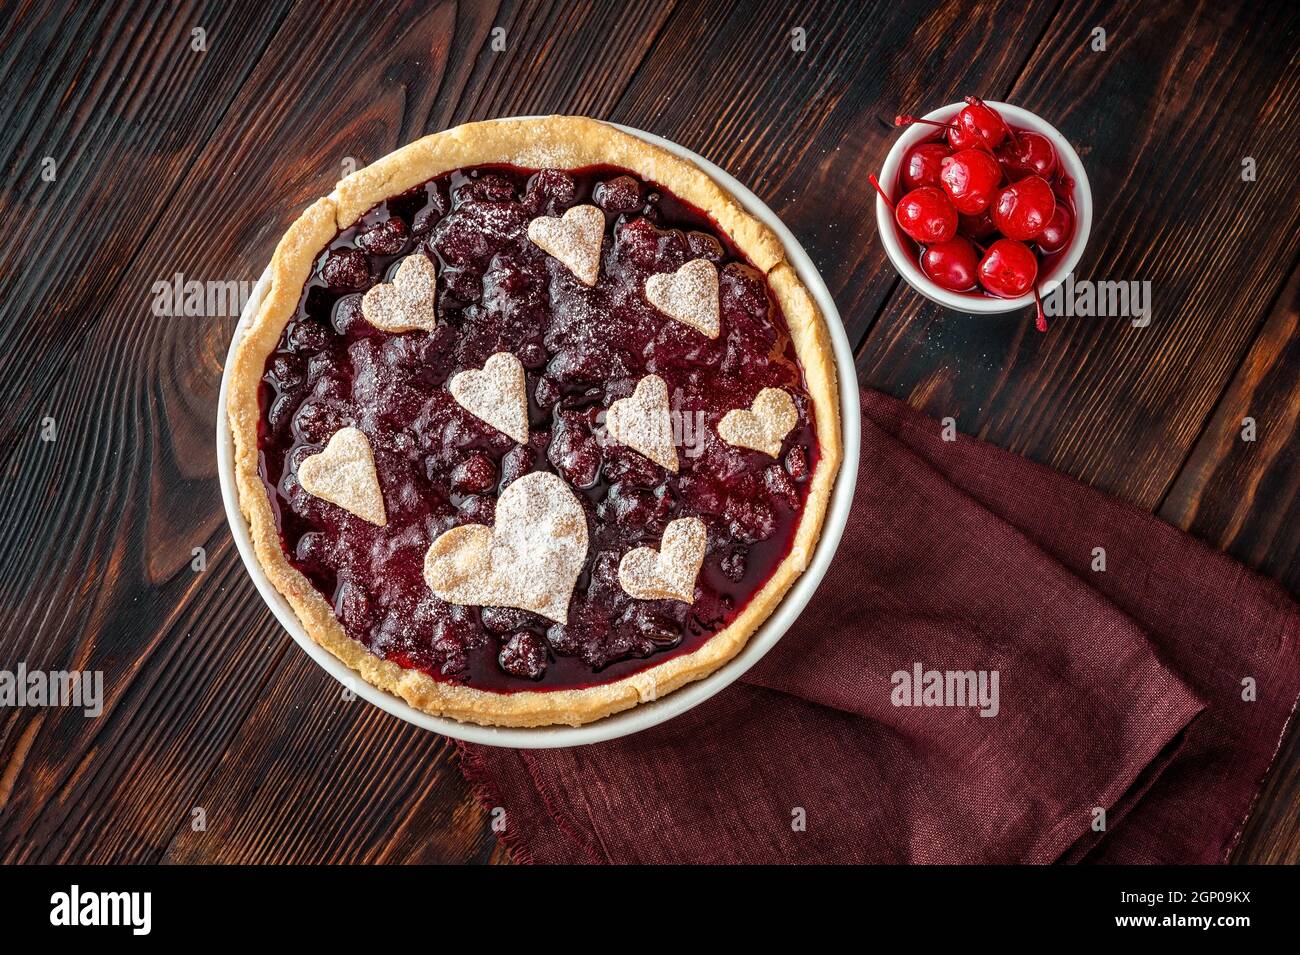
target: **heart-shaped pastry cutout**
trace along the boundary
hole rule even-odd
[[[609,435],[615,440],[634,449],[673,473],[677,473],[679,468],[677,452],[675,447],[667,386],[662,378],[652,374],[641,379],[630,397],[618,400],[611,404],[606,415],[606,428]]]
[[[402,260],[392,281],[374,286],[362,298],[362,312],[365,319],[376,328],[392,332],[403,332],[417,330],[431,331],[435,328],[436,272],[433,262],[422,252],[416,252]]]
[[[528,403],[524,367],[515,356],[506,352],[498,352],[488,359],[482,370],[468,370],[460,372],[451,379],[449,388],[457,403],[474,415],[521,444],[527,444],[529,439]]]
[[[762,452],[774,457],[779,456],[783,439],[794,427],[798,420],[798,414],[792,398],[783,389],[763,388],[753,401],[750,409],[735,409],[728,412],[721,421],[717,430],[720,437],[729,444]]]
[[[646,298],[655,308],[672,318],[695,329],[710,338],[717,338],[720,327],[719,280],[716,265],[705,259],[697,259],[683,265],[674,273],[659,274],[648,277],[645,284]]]
[[[636,548],[623,556],[619,568],[619,581],[624,591],[634,598],[644,600],[671,599],[693,604],[696,579],[705,554],[707,539],[706,525],[697,518],[683,518],[670,522],[664,532],[659,552],[647,547]]]
[[[370,443],[363,432],[353,427],[345,427],[334,433],[322,451],[303,459],[298,468],[298,479],[303,489],[314,496],[336,505],[377,526],[386,526],[386,513]]]
[[[602,244],[605,225],[604,214],[594,205],[581,205],[569,209],[560,217],[541,217],[531,220],[528,227],[529,239],[568,268],[580,281],[589,286],[594,286],[599,278]]]
[[[548,472],[532,472],[517,479],[501,493],[496,506],[494,528],[478,524],[462,525],[440,535],[427,550],[423,578],[436,596],[452,604],[517,608],[536,613],[562,624],[567,623],[567,612],[573,589],[586,559],[588,539],[586,515],[572,490],[559,476]]]

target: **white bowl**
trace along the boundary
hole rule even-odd
[[[1038,289],[1041,297],[1056,289],[1074,268],[1082,255],[1090,233],[1093,209],[1089,180],[1080,159],[1071,145],[1055,128],[1035,114],[1010,104],[986,101],[989,106],[998,111],[1009,125],[1042,134],[1050,140],[1065,171],[1075,181],[1074,200],[1076,219],[1073,237],[1048,274],[1039,277]],[[913,253],[900,236],[892,208],[877,194],[876,210],[879,233],[891,262],[907,283],[927,298],[952,309],[969,313],[991,314],[1012,312],[1034,304],[1033,292],[1015,299],[1003,299],[970,292],[955,292],[942,288],[923,273]],[[936,128],[917,122],[905,128],[888,154],[879,176],[881,186],[889,192],[897,182],[902,162],[912,147],[934,135]],[[966,104],[958,102],[927,113],[923,118],[949,123]]]
[[[733,682],[771,649],[803,610],[825,573],[845,527],[856,481],[860,438],[860,417],[853,355],[836,306],[808,255],[778,218],[761,200],[727,173],[691,151],[655,135],[627,127],[619,128],[694,162],[733,195],[749,212],[773,229],[783,242],[790,261],[818,304],[828,324],[838,369],[844,454],[821,536],[809,567],[795,582],[782,602],[736,657],[704,679],[687,685],[656,701],[645,703],[595,722],[577,727],[501,728],[485,727],[423,713],[399,698],[361,680],[353,671],[309,637],[289,604],[271,584],[254,555],[248,527],[238,504],[233,468],[233,442],[225,410],[228,382],[223,373],[217,416],[217,452],[219,476],[228,522],[241,557],[261,596],[297,644],[334,678],[376,706],[412,724],[469,742],[516,748],[550,748],[593,743],[634,733],[665,721],[702,702]],[[254,288],[236,329],[225,367],[228,374],[236,344],[259,306],[270,279],[266,272]]]

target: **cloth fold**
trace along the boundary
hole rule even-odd
[[[506,808],[505,840],[519,862],[1216,862],[1230,852],[1300,694],[1300,611],[1280,588],[1149,515],[1040,466],[965,436],[944,442],[939,423],[880,393],[864,392],[861,462],[852,513],[834,562],[806,611],[773,650],[737,683],[677,719],[630,737],[573,749],[528,751],[461,745],[462,767],[487,804]]]

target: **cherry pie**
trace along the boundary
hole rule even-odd
[[[736,654],[805,568],[817,540],[841,454],[835,370],[825,323],[773,235],[695,165],[600,122],[576,116],[473,123],[421,139],[347,178],[293,223],[274,253],[269,290],[236,352],[229,402],[240,500],[260,562],[313,638],[368,680],[430,713],[491,725],[581,724],[647,701],[708,675]]]

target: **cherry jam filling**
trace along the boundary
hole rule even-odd
[[[608,682],[698,647],[734,620],[789,552],[818,454],[812,409],[782,314],[765,281],[706,215],[653,184],[611,166],[564,172],[486,165],[446,174],[378,205],[324,249],[276,349],[268,358],[261,393],[260,464],[288,558],[331,603],[346,633],[383,658],[441,679],[495,691],[575,688]],[[517,609],[450,605],[433,596],[422,576],[430,541],[457,524],[493,522],[496,499],[509,483],[534,469],[555,472],[568,481],[588,515],[590,546],[563,625]],[[617,572],[621,556],[636,546],[657,546],[668,522],[689,515],[706,521],[709,542],[695,603],[635,600],[620,589]],[[295,476],[298,465],[345,425],[358,427],[370,438],[388,518],[379,528],[304,491]],[[462,409],[448,393],[447,379],[500,351],[512,352],[526,368],[532,438],[523,447]],[[651,372],[669,387],[681,468],[676,476],[604,435],[603,412]],[[360,298],[410,254],[429,254],[437,266],[437,329],[397,334],[378,330],[362,318]],[[704,256],[719,266],[722,332],[714,341],[656,311],[643,299],[644,280]],[[606,213],[601,280],[589,289],[526,238],[528,221],[586,202]],[[748,405],[763,387],[782,387],[792,395],[800,418],[777,459],[725,444],[715,432],[723,414]]]

